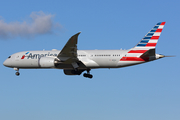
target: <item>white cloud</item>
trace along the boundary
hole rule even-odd
[[[32,12],[29,17],[30,17],[30,23],[29,20],[28,20],[21,22],[16,22],[6,23],[0,16],[0,38],[7,39],[17,37],[32,37],[38,35],[50,33],[52,33],[54,29],[59,28],[57,29],[61,28],[61,25],[58,23],[54,23],[52,19],[55,16],[51,14],[45,14],[45,13],[41,11],[39,12]]]

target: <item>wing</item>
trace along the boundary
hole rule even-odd
[[[80,32],[76,34],[71,37],[61,51],[58,55],[57,57],[59,58],[64,57],[78,58],[77,57],[77,42],[78,36],[80,33]]]
[[[62,62],[63,60],[63,64],[71,64],[73,68],[77,68],[81,66],[85,66],[81,64],[83,63],[82,62],[81,63],[77,57],[77,43],[78,37],[81,32],[80,32],[76,34],[71,37],[61,51],[58,55],[57,58],[59,58]]]

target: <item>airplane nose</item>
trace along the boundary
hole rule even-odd
[[[8,67],[12,66],[10,64],[10,61],[6,59],[3,64],[4,66]]]

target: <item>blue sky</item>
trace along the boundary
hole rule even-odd
[[[125,1],[117,0],[90,0],[92,1],[79,0],[75,1],[71,0],[55,0],[51,1],[45,0],[33,0],[29,1],[19,0],[7,0],[0,3],[0,20],[7,24],[18,23],[20,24],[24,22],[31,23],[30,15],[34,12],[42,11],[45,15],[52,15],[53,24],[58,24],[59,28],[52,28],[51,32],[27,36],[16,36],[9,38],[0,37],[0,49],[1,53],[0,66],[1,73],[0,86],[0,120],[121,120],[161,120],[180,120],[179,110],[180,112],[180,83],[179,70],[180,66],[179,47],[179,43],[180,10],[179,6],[180,2],[177,0],[166,1],[168,0],[153,0],[149,1],[139,0],[136,1],[132,0]],[[78,49],[128,49],[136,45],[147,32],[157,23],[164,21],[166,22],[157,46],[156,52],[160,54],[173,55],[177,57],[166,58],[135,66],[118,69],[99,69],[90,71],[95,77],[91,80],[87,79],[82,76],[65,76],[62,70],[44,69],[46,70],[34,70],[30,69],[20,70],[21,75],[17,77],[13,69],[4,67],[2,63],[11,54],[22,51],[31,50],[42,50],[61,49],[70,37],[80,31],[82,32],[79,37],[78,45]]]

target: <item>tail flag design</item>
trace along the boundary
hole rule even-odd
[[[149,56],[151,56],[155,55],[155,48],[161,33],[163,28],[165,24],[165,22],[160,22],[156,24],[143,38],[137,45],[129,50],[127,54],[120,59],[120,61],[149,61]]]
[[[21,59],[23,59],[27,56],[24,56],[27,55],[29,52],[24,53],[26,54],[24,55],[22,56]]]
[[[160,22],[156,24],[144,37],[134,48],[145,47],[155,48],[161,33],[163,28],[165,24],[165,22]]]

